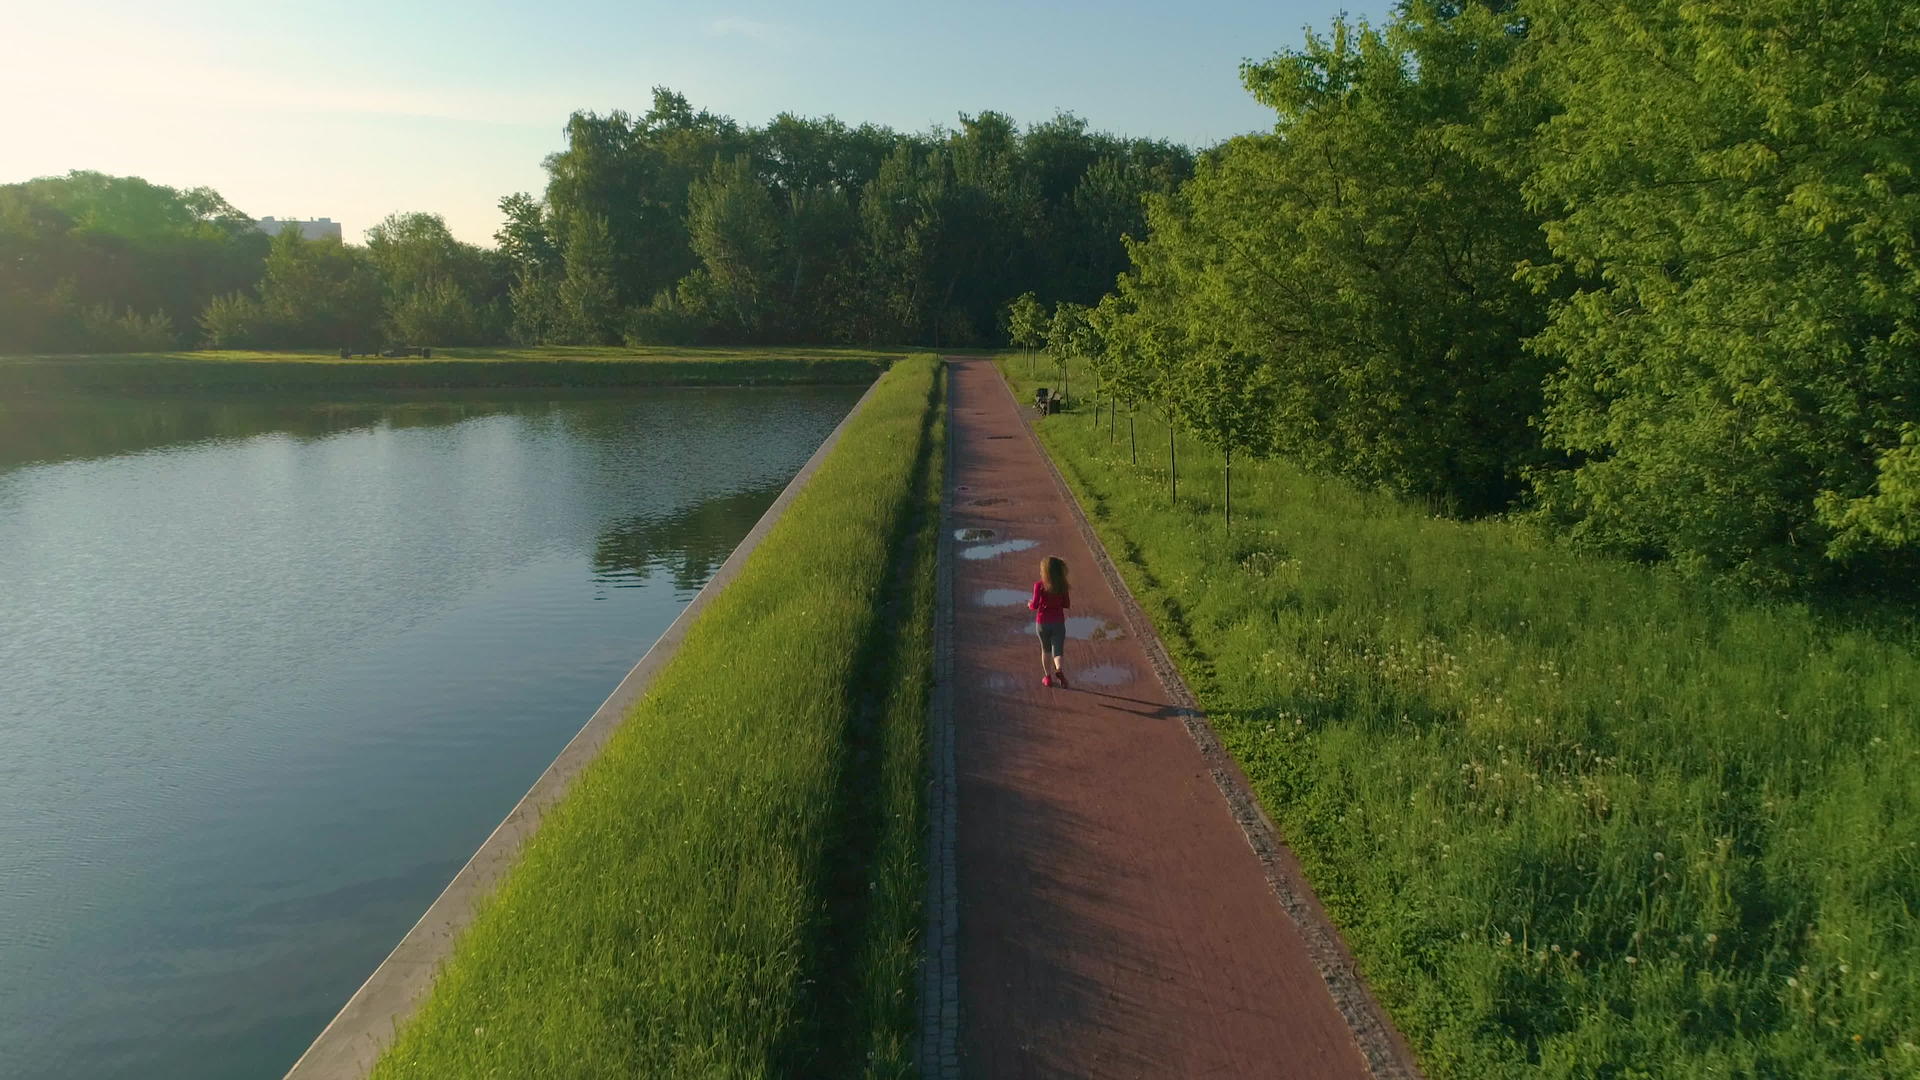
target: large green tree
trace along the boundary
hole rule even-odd
[[[1545,438],[1578,466],[1539,478],[1544,508],[1582,540],[1622,552],[1674,558],[1683,565],[1780,585],[1822,577],[1875,550],[1901,558],[1915,555],[1908,442],[1920,417],[1920,193],[1920,9],[1899,0],[1867,0],[1842,7],[1802,0],[1544,0],[1528,9],[1537,25],[1534,64],[1564,110],[1538,132],[1527,191],[1537,212],[1547,215],[1555,260],[1541,265],[1540,277],[1571,271],[1591,278],[1556,310],[1536,349],[1565,365],[1549,387]]]
[[[598,345],[613,343],[618,338],[621,313],[616,278],[617,255],[606,218],[596,214],[580,213],[572,216],[565,253],[565,270],[555,289],[556,339],[564,343]]]
[[[752,341],[779,319],[779,289],[786,252],[782,224],[769,190],[753,172],[751,160],[743,154],[728,162],[717,162],[708,176],[694,182],[689,195],[688,227],[694,252],[699,256],[718,309],[712,315],[732,331]]]
[[[917,152],[911,144],[897,146],[862,193],[861,206],[863,265],[862,291],[865,314],[857,332],[869,340],[909,341],[925,339],[937,281],[935,271],[944,230],[944,212],[949,184],[944,166],[937,153]]]
[[[191,333],[195,318],[212,296],[252,287],[260,278],[269,241],[248,218],[209,188],[178,190],[134,177],[116,177],[94,172],[73,173],[0,186],[0,351],[91,351],[172,346]],[[166,333],[136,332],[165,326]]]
[[[546,199],[561,236],[571,236],[578,218],[597,217],[604,221],[611,261],[607,270],[616,308],[641,303],[674,284],[697,265],[685,224],[690,185],[708,172],[716,158],[729,158],[748,149],[748,135],[731,119],[693,108],[682,95],[663,87],[654,88],[652,107],[638,118],[618,110],[604,116],[589,112],[573,113],[566,128],[567,148],[546,160],[549,177]]]
[[[468,345],[485,343],[498,337],[509,282],[505,256],[455,240],[440,215],[422,213],[391,215],[368,231],[368,253],[385,286],[389,331],[398,341],[428,345]]]
[[[1468,511],[1503,507],[1521,490],[1520,473],[1537,456],[1527,417],[1537,409],[1546,360],[1521,348],[1544,321],[1545,299],[1512,278],[1517,262],[1546,256],[1544,241],[1514,182],[1452,136],[1455,128],[1476,122],[1523,37],[1507,13],[1479,6],[1444,10],[1414,2],[1381,29],[1338,19],[1330,33],[1243,70],[1248,90],[1277,113],[1274,133],[1238,138],[1207,155],[1175,198],[1149,197],[1150,241],[1134,247],[1134,317],[1166,320],[1163,336],[1197,366],[1228,364],[1241,375],[1216,380],[1219,394],[1259,394],[1257,409],[1226,402],[1206,403],[1244,449],[1271,447],[1314,467],[1399,492],[1445,499]],[[1258,416],[1267,417],[1268,432],[1250,430]]]
[[[499,205],[504,221],[495,236],[499,252],[510,270],[511,280],[508,286],[509,335],[520,344],[539,345],[555,339],[560,330],[559,283],[565,269],[562,247],[555,235],[556,225],[545,203],[522,191],[501,198]]]

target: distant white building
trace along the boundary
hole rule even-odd
[[[256,227],[270,235],[276,235],[288,229],[297,229],[306,240],[316,240],[329,238],[338,241],[343,239],[342,225],[325,216],[314,220],[279,220],[270,216],[255,221]]]

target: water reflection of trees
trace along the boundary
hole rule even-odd
[[[785,483],[775,483],[706,500],[667,515],[636,515],[617,522],[600,535],[595,547],[594,566],[597,578],[617,586],[634,586],[645,582],[660,570],[670,574],[675,587],[689,592],[700,588],[729,556],[734,547],[781,491]]]
[[[776,391],[724,388],[686,391],[693,399],[658,393],[628,396],[602,391],[534,390],[520,396],[499,391],[374,392],[344,396],[338,394],[210,395],[174,398],[116,398],[49,394],[0,401],[0,470],[25,464],[101,458],[210,441],[280,434],[316,439],[380,425],[398,429],[443,426],[496,415],[553,418],[594,445],[625,446],[640,434],[694,421],[706,430],[769,434],[769,418],[803,415],[822,408],[838,412],[858,396],[859,387],[798,387]]]
[[[448,399],[443,392],[430,400],[386,395],[361,399],[220,396],[185,399],[126,399],[38,397],[0,404],[0,469],[19,465],[105,457],[207,441],[284,434],[300,438],[320,438],[377,425],[399,428],[442,426],[497,414],[543,415],[554,410],[553,400]]]

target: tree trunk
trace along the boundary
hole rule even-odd
[[[1170,505],[1177,505],[1177,462],[1175,442],[1175,430],[1173,424],[1169,420],[1169,450],[1170,472]]]
[[[1131,463],[1136,466],[1138,462],[1136,433],[1135,432],[1135,413],[1130,409],[1129,420],[1129,430]]]
[[[1231,524],[1231,455],[1230,446],[1223,446],[1224,516],[1225,527],[1230,532]]]
[[[1114,440],[1117,423],[1117,398],[1110,396],[1109,403],[1109,440],[1110,448]]]

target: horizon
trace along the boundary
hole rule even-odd
[[[462,241],[493,247],[502,196],[545,192],[545,157],[565,148],[564,127],[573,112],[645,112],[656,84],[681,92],[692,105],[758,128],[783,112],[916,132],[955,125],[959,116],[997,110],[1024,127],[1069,112],[1096,130],[1202,147],[1271,126],[1273,117],[1240,86],[1238,65],[1300,44],[1307,28],[1324,29],[1339,12],[1378,22],[1392,5],[1303,0],[1263,7],[1240,3],[1215,4],[1204,19],[1130,0],[1114,8],[1069,3],[1034,13],[1005,3],[962,11],[928,8],[906,16],[867,0],[847,0],[801,16],[760,4],[697,15],[655,4],[621,8],[605,0],[581,0],[536,10],[497,0],[456,8],[442,0],[386,5],[357,0],[324,9],[307,1],[269,12],[231,0],[184,0],[163,17],[127,0],[103,0],[78,11],[32,10],[15,15],[13,61],[0,67],[0,93],[35,105],[0,118],[0,184],[83,171],[135,176],[175,188],[211,187],[253,219],[333,220],[353,244],[389,213],[438,213]],[[928,80],[924,41],[936,39],[951,76]],[[376,47],[342,48],[371,37]],[[1009,26],[1027,42],[1008,44]]]

